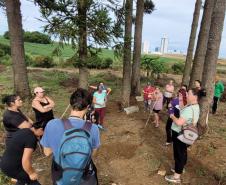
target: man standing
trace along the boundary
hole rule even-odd
[[[49,121],[45,129],[45,132],[41,140],[41,143],[44,148],[44,153],[47,157],[53,153],[52,170],[52,176],[53,184],[56,185],[58,180],[62,179],[62,169],[56,161],[58,161],[56,159],[58,155],[58,151],[60,147],[61,143],[61,140],[64,135],[65,130],[63,121],[59,119],[54,119],[50,121]],[[78,129],[84,128],[85,124],[85,121],[83,120],[84,116],[86,113],[89,106],[91,105],[92,101],[92,97],[88,92],[87,90],[82,89],[78,89],[71,95],[70,99],[71,111],[70,115],[68,119],[70,123],[73,128]],[[98,148],[99,148],[100,144],[100,136],[98,127],[94,124],[92,124],[89,133],[91,143],[92,151],[92,156],[95,156]],[[96,177],[95,166],[92,162],[93,166],[92,167],[93,170],[92,175]],[[97,182],[93,184],[91,185],[96,185],[97,183]]]
[[[213,102],[212,110],[212,114],[215,114],[217,109],[218,102],[224,91],[224,86],[222,82],[221,80],[220,82],[218,75],[216,78],[214,93]]]

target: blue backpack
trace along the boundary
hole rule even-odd
[[[93,123],[87,122],[85,122],[84,126],[80,129],[76,129],[73,127],[68,119],[64,120],[63,121],[64,128],[65,130],[63,136],[60,143],[60,147],[59,148],[55,159],[56,161],[60,166],[62,170],[62,177],[61,179],[57,181],[57,185],[80,185],[82,178],[83,175],[86,169],[89,165],[91,161],[91,156],[92,152],[91,141],[89,132],[91,128],[92,124]]]

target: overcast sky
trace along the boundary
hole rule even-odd
[[[145,15],[144,19],[143,34],[143,41],[146,41],[150,43],[150,50],[154,51],[155,48],[160,46],[161,38],[165,35],[169,38],[169,50],[178,50],[186,52],[189,37],[191,28],[192,20],[193,13],[195,4],[195,0],[152,0],[155,4],[155,11],[150,15]],[[21,0],[22,5],[21,10],[23,18],[23,29],[27,31],[42,31],[43,23],[37,20],[40,16],[38,9],[30,2],[26,0]],[[6,17],[1,10],[0,15],[0,34],[2,34],[8,29]],[[220,57],[226,58],[226,33],[225,28],[222,37],[221,47],[220,52]],[[225,23],[226,26],[226,20]]]

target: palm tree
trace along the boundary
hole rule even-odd
[[[141,52],[142,35],[143,21],[143,17],[144,13],[146,13],[151,14],[155,7],[152,1],[148,0],[137,0],[136,14],[135,25],[134,41],[133,60],[132,70],[131,89],[131,95],[140,95],[140,70]]]
[[[22,19],[21,15],[20,6],[21,4],[19,0],[6,0],[5,2],[7,17],[9,30],[10,40],[11,49],[12,63],[14,78],[14,91],[23,98],[30,98],[31,94],[29,86],[27,71],[25,63],[25,57],[24,46],[22,30]]]
[[[124,43],[123,62],[123,78],[122,97],[122,101],[123,107],[129,106],[130,100],[131,82],[131,44],[132,26],[132,14],[133,4],[133,0],[126,0],[125,5],[125,28]]]
[[[194,49],[196,35],[198,24],[200,13],[201,6],[202,4],[202,0],[196,0],[195,8],[193,16],[192,26],[191,27],[191,31],[190,35],[188,48],[187,51],[187,55],[185,65],[184,72],[182,80],[182,84],[186,84],[187,85],[189,84],[189,80],[192,66],[193,53]]]
[[[196,80],[200,80],[201,82],[203,69],[204,64],[207,47],[207,45],[209,33],[211,21],[211,17],[213,12],[216,1],[217,0],[206,0],[205,2],[203,15],[201,25],[199,34],[198,39],[195,55],[193,63],[190,81],[189,87],[192,87],[195,81]]]
[[[203,86],[206,90],[207,94],[207,96],[202,98],[200,103],[201,113],[199,121],[200,129],[201,133],[204,133],[207,127],[208,119],[209,107],[211,103],[213,96],[214,85],[214,81],[216,73],[216,69],[217,61],[219,53],[219,49],[221,41],[222,34],[224,23],[226,7],[226,1],[224,0],[217,0],[216,3],[213,14],[212,16],[208,42],[206,55],[204,65],[203,75],[202,78]]]

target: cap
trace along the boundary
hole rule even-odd
[[[44,92],[44,89],[41,87],[37,87],[34,89],[34,93],[37,93]]]

